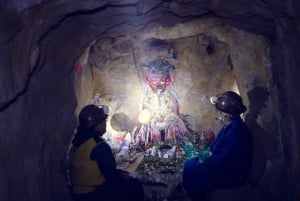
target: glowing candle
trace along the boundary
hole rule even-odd
[[[148,124],[150,121],[152,116],[150,111],[148,110],[142,110],[139,114],[138,119],[139,123],[144,124]]]

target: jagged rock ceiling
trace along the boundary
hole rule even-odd
[[[299,163],[299,113],[298,93],[297,86],[299,74],[299,57],[296,52],[299,47],[299,3],[293,0],[285,1],[235,1],[207,0],[191,1],[187,0],[167,1],[154,0],[102,1],[91,0],[87,1],[21,1],[0,1],[0,73],[0,86],[2,93],[0,97],[0,130],[2,134],[0,145],[4,151],[0,158],[1,162],[0,172],[1,178],[0,188],[1,200],[68,200],[69,196],[62,170],[62,162],[73,131],[76,125],[76,115],[78,107],[85,103],[86,99],[93,91],[80,92],[81,99],[78,95],[78,89],[92,83],[74,76],[73,67],[85,50],[93,41],[107,37],[116,37],[137,32],[147,26],[173,27],[196,18],[206,19],[215,18],[222,23],[265,37],[270,46],[273,79],[268,86],[268,91],[259,87],[252,91],[242,90],[242,94],[250,102],[256,102],[251,108],[250,124],[255,130],[258,138],[275,132],[276,138],[270,137],[260,139],[261,144],[257,151],[263,158],[264,163],[257,164],[257,168],[264,170],[258,176],[261,180],[260,186],[274,200],[299,200]],[[267,111],[274,110],[278,121],[274,128],[271,122]],[[263,104],[271,96],[272,108]],[[240,66],[237,59],[232,58],[233,66]]]

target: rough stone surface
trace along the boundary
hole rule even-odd
[[[151,26],[145,28],[133,35],[115,38],[101,39],[92,46],[93,52],[89,56],[87,65],[94,70],[94,94],[100,94],[100,98],[103,104],[111,105],[112,109],[112,114],[116,112],[123,112],[129,115],[130,119],[134,120],[138,112],[141,96],[143,83],[142,70],[142,66],[155,58],[162,57],[172,60],[172,54],[176,51],[177,58],[173,61],[175,66],[174,75],[175,90],[180,101],[180,113],[189,116],[189,123],[197,133],[203,128],[213,129],[216,133],[220,126],[214,121],[215,115],[213,107],[209,102],[209,97],[227,90],[237,90],[246,91],[258,85],[268,88],[271,77],[268,73],[270,65],[269,58],[268,46],[262,37],[244,33],[232,28],[227,27],[219,23],[215,20],[203,20],[186,23],[171,27]],[[245,103],[250,104],[246,96]],[[195,24],[201,24],[200,28]],[[238,45],[242,43],[245,47]],[[89,90],[90,86],[85,86]],[[209,28],[214,27],[212,31]],[[257,43],[253,45],[249,43]]]
[[[187,59],[198,48],[198,55],[203,56],[212,50],[206,45],[211,42],[218,47],[215,53],[197,60],[195,56],[191,57],[190,63],[203,67],[220,63],[225,67],[232,67],[237,86],[248,107],[248,112],[245,118],[255,138],[255,159],[253,180],[268,199],[278,201],[282,200],[295,201],[300,199],[299,147],[299,94],[298,86],[300,58],[297,54],[300,45],[299,2],[295,0],[281,1],[277,0],[255,1],[248,2],[243,0],[226,2],[218,0],[205,1],[201,0],[191,1],[101,1],[97,0],[81,1],[66,0],[62,1],[4,1],[0,1],[0,87],[2,94],[0,98],[0,125],[2,154],[0,156],[0,168],[0,200],[71,200],[63,173],[63,159],[76,125],[76,116],[83,105],[91,102],[99,83],[106,81],[100,68],[91,68],[87,65],[86,50],[101,39],[115,39],[125,42],[124,37],[138,33],[138,41],[154,38],[165,40],[182,48],[179,56],[185,55]],[[105,70],[111,69],[113,79],[119,79],[118,74],[133,72],[133,52],[127,51],[120,54],[116,61],[108,60]],[[189,60],[184,61],[179,59],[177,82],[190,87],[196,72],[179,70],[184,67],[190,70]],[[130,94],[122,95],[122,88],[117,88],[117,100],[129,103]],[[82,74],[75,74],[74,69],[78,60],[82,63]],[[189,47],[194,51],[187,51],[187,46],[195,41],[196,36],[200,39],[198,45]],[[192,88],[199,99],[206,91]],[[202,117],[195,117],[192,121],[195,129]],[[117,49],[124,49],[134,43],[116,43],[123,44]],[[184,100],[187,93],[184,88],[178,90]],[[110,66],[121,63],[125,71]],[[198,23],[212,18],[215,23]],[[124,78],[120,80],[114,80],[118,84],[129,81]],[[230,25],[240,29],[226,28],[222,24]],[[139,80],[135,78],[132,86],[138,85]],[[191,112],[183,105],[183,113]],[[195,18],[202,19],[198,22],[190,21]],[[135,42],[135,37],[127,40]],[[110,91],[106,86],[103,90]],[[130,118],[135,114],[129,113]]]

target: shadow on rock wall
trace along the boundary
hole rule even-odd
[[[247,93],[250,102],[249,107],[249,111],[245,118],[245,121],[248,126],[253,137],[254,145],[253,161],[252,170],[251,181],[257,185],[265,172],[268,159],[274,156],[277,143],[276,139],[275,139],[256,122],[260,114],[262,108],[265,107],[266,102],[270,94],[265,88],[261,87],[256,87]]]

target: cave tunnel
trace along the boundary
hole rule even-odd
[[[121,133],[132,132],[135,126],[141,103],[144,95],[145,79],[145,67],[157,59],[167,59],[172,67],[172,85],[178,100],[180,118],[183,119],[190,131],[198,134],[205,128],[217,133],[220,126],[215,120],[214,108],[209,101],[209,97],[231,89],[239,93],[248,109],[243,117],[251,132],[254,140],[254,161],[252,169],[253,186],[266,201],[295,201],[300,199],[299,148],[299,94],[297,89],[300,59],[296,52],[300,45],[299,28],[299,3],[293,0],[289,0],[285,2],[273,0],[247,2],[240,0],[225,3],[217,0],[205,1],[174,0],[74,1],[20,1],[14,0],[0,2],[1,86],[2,94],[0,98],[1,166],[0,200],[37,200],[50,201],[71,200],[66,178],[64,172],[64,164],[67,151],[77,125],[77,117],[80,110],[84,105],[93,103],[108,105],[110,110],[109,125],[108,132],[114,137]],[[212,200],[237,200],[236,195],[245,193],[248,198],[252,191],[235,190],[226,195],[222,194]],[[151,195],[149,200],[163,200],[167,198]],[[173,195],[167,200],[187,200]],[[168,191],[175,186],[170,185]]]

